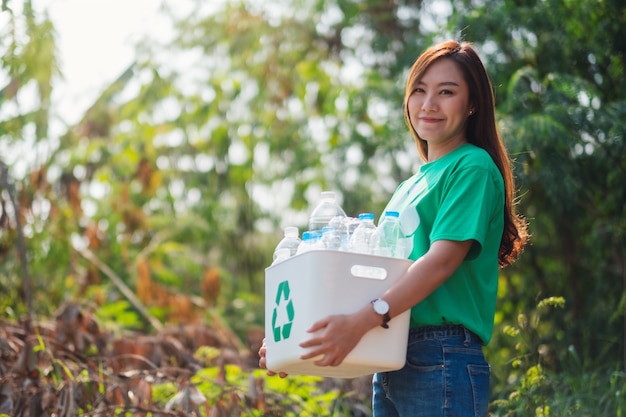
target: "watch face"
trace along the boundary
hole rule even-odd
[[[387,302],[381,299],[377,299],[373,304],[374,311],[378,314],[383,315],[388,313],[389,311],[389,306]]]

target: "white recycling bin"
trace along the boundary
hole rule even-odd
[[[273,371],[294,374],[342,378],[352,378],[380,372],[401,369],[405,364],[410,314],[409,310],[390,320],[388,329],[378,327],[368,331],[339,367],[317,366],[313,362],[319,358],[303,360],[299,357],[307,351],[298,345],[313,336],[305,331],[316,321],[332,314],[349,314],[358,310],[380,296],[406,272],[413,261],[393,258],[327,250],[315,250],[296,255],[265,270],[265,333],[267,349],[267,368]]]

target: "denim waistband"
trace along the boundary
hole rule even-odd
[[[481,338],[471,331],[462,325],[452,324],[448,325],[424,326],[410,329],[408,341],[416,341],[440,337],[459,336],[463,337],[466,342],[472,341],[483,344]]]

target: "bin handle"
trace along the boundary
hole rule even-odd
[[[373,279],[378,280],[382,280],[386,279],[387,275],[387,271],[385,268],[372,266],[360,265],[353,265],[350,269],[351,274],[356,277],[361,278]]]

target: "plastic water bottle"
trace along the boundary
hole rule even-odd
[[[346,213],[337,202],[335,192],[331,191],[325,191],[321,193],[321,200],[315,208],[311,212],[309,220],[309,231],[321,231],[323,227],[327,226],[332,219],[337,216],[346,217]]]
[[[335,216],[329,223],[329,227],[335,228],[335,232],[339,240],[339,245],[338,250],[343,251],[348,251],[348,246],[351,233],[350,227],[353,220],[355,220],[354,218],[350,217]]]
[[[360,223],[360,222],[358,218],[349,217],[346,222],[346,223],[348,227],[348,233],[349,237],[351,237],[356,229]]]
[[[341,243],[341,237],[337,230],[333,227],[327,226],[322,229],[322,233],[321,242],[325,249],[332,250],[339,250]]]
[[[322,245],[321,238],[321,231],[305,231],[302,235],[301,243],[298,247],[296,254],[300,254],[311,250],[315,250],[324,249]]]
[[[405,236],[403,235],[399,221],[399,213],[395,211],[386,211],[383,218],[370,238],[370,253],[375,255],[398,258],[407,259]]]
[[[376,229],[376,225],[374,223],[374,213],[362,213],[358,215],[359,223],[350,237],[349,246],[349,251],[357,253],[370,254],[370,237]]]
[[[292,256],[289,248],[280,248],[275,251],[274,254],[272,265],[274,265],[286,260]]]
[[[273,261],[275,261],[279,255],[279,251],[282,249],[289,249],[289,256],[295,255],[300,244],[301,240],[299,237],[299,231],[297,227],[289,226],[284,228],[284,236],[280,242],[277,245],[274,251],[273,257]]]

